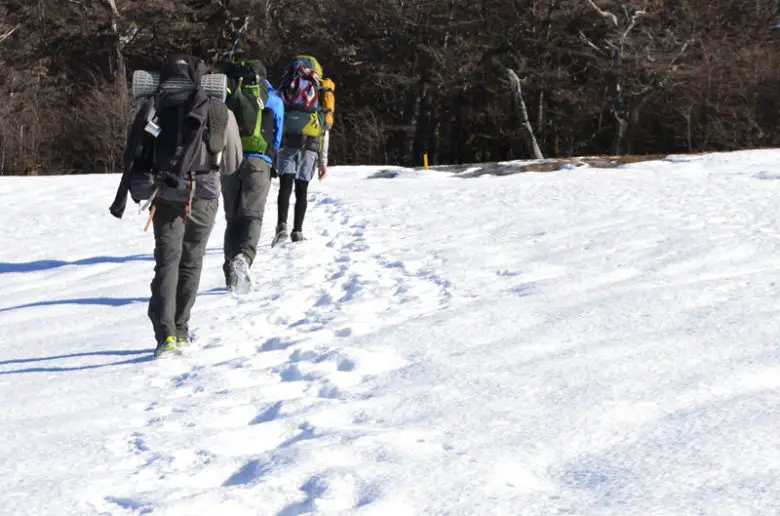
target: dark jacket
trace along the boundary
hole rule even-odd
[[[206,68],[201,59],[181,54],[172,54],[165,57],[161,70],[158,92],[153,98],[139,100],[135,114],[128,130],[126,146],[122,156],[124,172],[114,202],[110,208],[111,213],[120,219],[125,209],[128,191],[136,202],[149,198],[157,187],[157,195],[163,200],[187,202],[192,187],[196,197],[204,199],[217,199],[219,195],[219,172],[214,172],[205,139],[211,101],[199,85]],[[147,126],[153,130],[152,119],[158,124],[156,137],[146,130]],[[180,113],[187,113],[183,119]]]
[[[164,181],[162,177],[152,174],[153,167],[144,166],[143,160],[134,160],[139,144],[146,138],[144,128],[154,107],[154,100],[150,98],[145,100],[139,105],[128,135],[128,143],[123,155],[123,162],[125,170],[129,170],[130,180],[129,188],[132,198],[136,201],[148,199],[152,194],[155,188],[158,188],[157,196],[163,200],[183,202],[189,200],[189,188],[194,187],[194,197],[209,200],[219,198],[220,181],[219,172],[209,170],[210,158],[205,142],[200,136],[188,152],[191,153],[190,170],[185,173],[177,184],[172,181]],[[208,111],[208,102],[216,102],[207,99],[206,112]],[[191,176],[192,184],[188,181]],[[207,116],[204,124],[208,121]]]

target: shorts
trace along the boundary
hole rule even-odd
[[[312,181],[319,164],[319,154],[314,151],[302,148],[285,148],[279,150],[276,159],[276,166],[279,176],[290,174],[294,175],[297,180]]]

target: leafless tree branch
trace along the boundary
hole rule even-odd
[[[618,26],[618,21],[617,16],[612,13],[603,10],[597,6],[594,0],[586,0],[588,3],[599,15],[608,20],[616,27]]]
[[[15,31],[21,27],[21,24],[17,24],[14,28],[10,30],[1,36],[0,37],[0,43],[1,43],[6,39],[12,35]]]
[[[586,45],[600,54],[601,54],[605,52],[595,44],[581,31],[579,33],[580,40],[584,42]]]

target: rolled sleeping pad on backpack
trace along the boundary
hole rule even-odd
[[[160,76],[159,72],[151,72],[144,70],[137,70],[133,72],[132,85],[132,91],[133,95],[136,100],[153,95],[156,91],[160,82]],[[208,97],[221,102],[224,102],[227,96],[227,76],[221,73],[204,74],[201,79],[201,85]],[[175,78],[170,80],[176,80]]]
[[[320,161],[323,168],[327,171],[328,160],[329,142],[330,131],[334,125],[335,105],[335,82],[331,79],[327,78],[323,78],[321,82],[321,88],[322,92],[321,99],[321,103],[323,111],[323,139],[320,154]]]
[[[332,79],[324,78],[321,82],[321,104],[324,116],[324,127],[326,131],[329,131],[332,127],[334,123],[335,107],[335,83]]]

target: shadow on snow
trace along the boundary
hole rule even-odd
[[[65,305],[102,306],[115,307],[120,307],[135,303],[148,303],[149,297],[94,297],[92,298],[79,298],[55,300],[46,300],[22,304],[10,307],[0,308],[0,313],[8,312],[28,308],[43,307]],[[227,292],[226,288],[213,288],[207,291],[198,293],[198,297],[204,296],[224,294]]]
[[[0,262],[0,274],[9,273],[26,273],[44,271],[66,266],[86,266],[104,264],[121,264],[139,261],[154,261],[154,256],[150,253],[125,256],[98,256],[69,261],[51,259],[39,260],[27,262]],[[211,248],[206,251],[206,255],[222,253],[223,249]]]
[[[46,367],[40,366],[9,370],[0,370],[0,375],[18,374],[25,373],[44,373],[61,372],[80,371],[106,367],[132,364],[145,362],[153,360],[152,349],[147,350],[118,350],[87,352],[61,355],[15,359],[4,361],[0,361],[0,367],[21,364],[26,364],[85,357],[132,357],[105,363],[74,366],[56,366]]]

